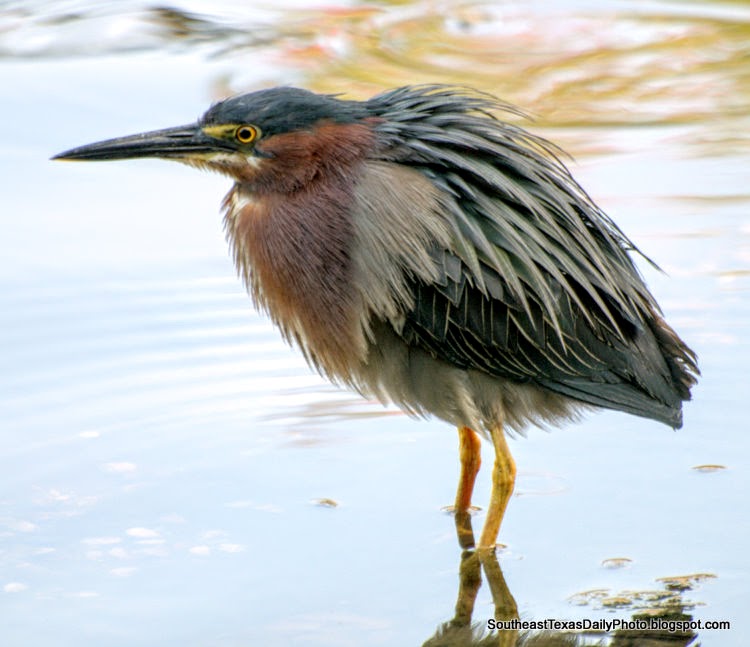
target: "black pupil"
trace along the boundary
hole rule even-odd
[[[252,137],[252,132],[250,129],[246,128],[242,128],[241,130],[240,128],[238,135],[240,140],[244,140],[246,141],[251,139]]]

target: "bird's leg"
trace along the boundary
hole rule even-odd
[[[459,427],[459,453],[461,468],[454,509],[456,528],[459,544],[464,549],[474,548],[475,544],[471,523],[470,512],[471,500],[475,482],[481,463],[481,442],[479,437],[470,427]]]
[[[461,470],[456,497],[455,508],[455,513],[465,513],[469,510],[476,477],[481,465],[481,442],[478,434],[468,427],[459,427],[459,454],[461,466]]]
[[[490,502],[478,549],[494,549],[496,543],[499,530],[508,503],[514,488],[516,473],[516,466],[508,446],[502,426],[497,426],[491,433],[495,451],[495,459],[492,476],[492,488]]]

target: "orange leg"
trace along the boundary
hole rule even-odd
[[[491,497],[486,519],[479,543],[479,549],[494,549],[502,520],[515,485],[516,469],[515,463],[508,447],[506,437],[501,426],[492,430],[492,438],[495,450],[495,459],[492,476],[492,486]]]
[[[458,431],[459,435],[459,453],[461,469],[455,504],[455,513],[465,513],[469,510],[476,477],[481,465],[481,442],[478,434],[468,427],[460,427]]]

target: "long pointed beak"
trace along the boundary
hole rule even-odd
[[[71,149],[54,156],[52,160],[80,160],[85,161],[118,160],[151,157],[173,159],[187,158],[202,154],[233,150],[229,145],[225,145],[218,139],[206,135],[198,124],[191,124],[106,140]]]

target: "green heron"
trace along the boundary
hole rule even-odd
[[[497,118],[495,112],[514,109],[487,95],[465,89],[431,85],[398,88],[360,102],[289,87],[273,88],[236,96],[213,105],[197,123],[99,142],[63,152],[54,159],[107,160],[152,157],[169,159],[226,174],[236,182],[224,200],[224,225],[237,267],[257,307],[268,313],[287,341],[299,346],[308,362],[326,377],[421,417],[430,413],[458,427],[461,467],[455,506],[456,513],[467,514],[480,461],[480,434],[493,442],[495,453],[491,497],[479,548],[493,548],[515,480],[515,465],[506,442],[505,430],[521,430],[528,423],[557,423],[595,406],[617,410],[681,427],[683,406],[699,373],[695,355],[666,322],[629,255],[638,249],[572,178],[550,142]]]

